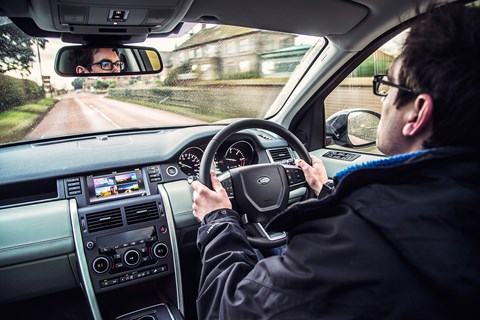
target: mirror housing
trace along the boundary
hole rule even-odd
[[[338,112],[330,116],[326,121],[326,138],[335,144],[340,146],[352,148],[361,148],[375,145],[376,141],[376,134],[380,118],[380,114],[374,111],[366,109],[346,109]]]
[[[87,77],[92,76],[113,76],[134,75],[153,74],[161,72],[163,68],[163,64],[159,53],[155,48],[135,46],[121,46],[109,47],[87,46],[67,46],[61,48],[57,53],[55,63],[55,72],[61,76]]]

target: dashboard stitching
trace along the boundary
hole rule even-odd
[[[19,245],[4,247],[0,247],[0,252],[2,252],[19,249],[27,247],[37,246],[41,245],[50,244],[54,242],[58,242],[71,239],[71,237],[69,236],[64,236],[66,237],[57,238],[46,240],[38,241]]]

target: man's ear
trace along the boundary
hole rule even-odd
[[[408,117],[407,121],[404,126],[402,132],[404,136],[410,137],[414,136],[423,131],[429,128],[433,120],[433,101],[432,97],[428,94],[421,94],[417,96],[414,102],[413,110],[408,113]]]
[[[79,74],[87,73],[88,71],[85,67],[81,66],[77,66],[76,69],[76,73]]]

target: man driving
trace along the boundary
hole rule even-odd
[[[480,134],[478,129],[480,92],[478,88],[480,45],[480,8],[455,5],[433,10],[412,27],[401,54],[391,65],[386,75],[376,75],[373,80],[374,92],[382,97],[382,115],[377,134],[377,146],[388,157],[342,171],[335,176],[336,189],[329,196],[297,203],[272,220],[268,226],[272,231],[286,230],[290,236],[285,253],[258,261],[241,225],[239,213],[234,211],[226,193],[215,174],[211,174],[213,192],[198,181],[191,183],[194,190],[193,215],[201,221],[197,241],[203,263],[197,305],[198,319],[472,319],[478,317],[477,305],[480,300]],[[304,171],[308,183],[318,196],[328,178],[320,158],[313,157],[311,166],[301,159],[296,162]]]
[[[77,54],[77,65],[74,71],[78,74],[89,73],[120,73],[124,68],[124,64],[119,58],[118,54],[117,49],[113,48],[80,48]]]

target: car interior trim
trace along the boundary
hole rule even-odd
[[[173,231],[168,234],[170,235],[171,247],[173,254],[173,260],[175,279],[176,287],[177,303],[177,307],[183,315],[184,313],[184,306],[182,286],[181,272],[179,254],[177,242],[176,235],[174,231]],[[175,230],[175,226],[172,213],[169,195],[163,185],[159,183],[158,190],[162,198],[164,204],[164,208],[167,220],[168,230]]]
[[[87,259],[82,246],[83,243],[81,233],[81,229],[80,224],[78,218],[78,210],[76,202],[74,199],[70,199],[69,203],[71,224],[75,243],[75,249],[78,261],[78,265],[80,272],[81,279],[85,295],[91,310],[94,319],[102,319],[98,304],[90,276],[88,270]]]
[[[2,242],[0,248],[0,267],[15,264],[66,254],[73,252],[73,241],[71,229],[68,222],[68,210],[67,201],[53,201],[53,202],[3,209],[0,218],[0,233],[2,237]],[[32,232],[21,232],[26,229]]]

